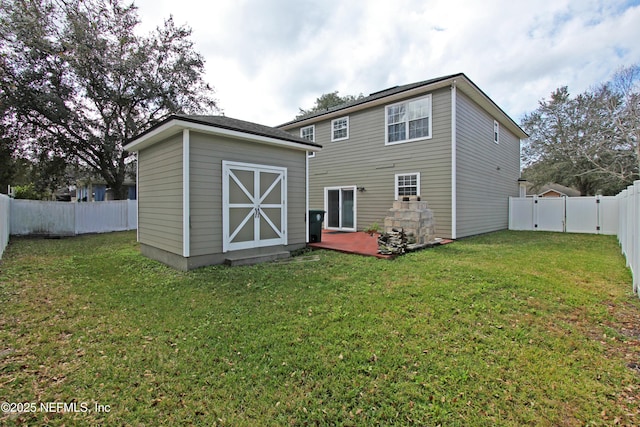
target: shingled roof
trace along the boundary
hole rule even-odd
[[[158,123],[126,142],[126,146],[136,141],[141,139],[173,121],[177,121],[201,125],[210,126],[214,128],[224,129],[248,134],[301,144],[317,148],[322,146],[306,139],[301,138],[288,132],[268,126],[224,116],[204,115],[172,115]]]
[[[463,73],[458,73],[408,84],[396,86],[372,93],[368,96],[308,115],[303,116],[277,126],[277,128],[289,130],[321,121],[325,119],[337,117],[341,114],[346,114],[378,105],[383,105],[386,101],[401,99],[404,95],[411,96],[443,87],[450,84],[455,84],[458,89],[467,95],[484,109],[496,117],[519,138],[523,139],[528,137],[525,131],[474,83]]]
[[[299,143],[316,147],[320,147],[320,145],[306,139],[301,138],[288,132],[272,127],[242,120],[224,116],[202,115],[176,115],[175,117],[195,123],[207,124],[226,129],[239,131],[256,135],[264,136]]]
[[[277,127],[283,127],[302,121],[327,114],[336,111],[363,104],[399,93],[423,86],[429,85],[463,75],[462,73],[459,73],[413,83],[397,86],[396,86],[372,93],[368,96],[349,102],[338,105],[322,111],[300,117],[280,125]]]

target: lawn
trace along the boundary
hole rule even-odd
[[[410,254],[391,261],[325,251],[309,252],[289,263],[272,263],[246,267],[209,266],[185,274],[140,256],[134,233],[128,232],[55,240],[13,239],[0,266],[0,400],[12,403],[0,413],[0,425],[209,425],[232,426],[281,425],[404,425],[487,426],[630,425],[640,423],[640,301],[631,293],[631,277],[614,237],[536,232],[500,232]]]

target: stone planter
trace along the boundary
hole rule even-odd
[[[435,238],[435,222],[433,214],[426,201],[421,201],[414,196],[413,200],[405,201],[395,201],[392,208],[388,211],[388,215],[384,221],[384,232],[388,234],[401,231],[406,235],[408,244],[420,246],[430,244]]]

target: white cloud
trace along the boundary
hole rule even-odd
[[[637,0],[543,0],[536,2],[449,0],[344,1],[278,0],[219,0],[215,2],[152,0],[137,0],[143,30],[150,30],[172,13],[177,24],[186,24],[192,28],[196,49],[207,58],[207,79],[216,89],[221,106],[227,115],[273,126],[292,119],[300,107],[309,108],[320,94],[338,90],[343,94],[367,94],[389,87],[463,71],[516,121],[525,113],[535,109],[539,100],[548,96],[557,87],[568,85],[571,93],[577,93],[605,80],[619,67],[640,62],[640,7]]]

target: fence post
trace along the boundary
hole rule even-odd
[[[534,194],[532,204],[532,228],[534,231],[538,231],[538,196]]]
[[[11,203],[12,199],[7,196],[0,194],[0,260],[2,257],[5,249],[8,244],[9,240],[10,230],[10,217]]]
[[[78,203],[76,202],[77,203],[72,202],[73,204],[73,217],[74,231],[74,235],[78,235],[79,233],[78,221],[77,220],[78,216],[77,212],[78,208]]]
[[[509,205],[508,209],[509,209],[508,229],[511,230],[513,229],[513,218],[514,214],[513,207],[513,198],[511,195],[509,198]]]
[[[602,221],[602,200],[600,195],[596,195],[595,199],[596,207],[596,234],[601,234],[603,226]]]
[[[626,217],[627,215],[626,222],[625,236],[626,244],[626,254],[627,264],[633,275],[635,274],[634,251],[635,246],[634,241],[634,232],[635,228],[634,224],[635,206],[635,187],[631,184],[628,188],[628,195]],[[636,287],[634,282],[633,287],[633,291],[636,292]]]
[[[629,265],[627,257],[626,259],[627,245],[627,240],[626,236],[627,220],[628,198],[628,190],[626,189],[620,193],[616,196],[618,199],[619,205],[618,218],[619,220],[618,225],[618,229],[617,233],[618,241],[621,247],[621,252],[625,255],[626,265]]]
[[[638,288],[638,277],[639,273],[637,268],[638,264],[637,260],[638,254],[638,214],[640,211],[638,208],[638,204],[640,200],[638,196],[638,192],[640,189],[640,181],[635,181],[633,185],[629,186],[629,193],[627,225],[627,237],[628,241],[627,245],[628,249],[627,257],[630,269],[631,269],[633,280],[633,292],[637,294]]]

